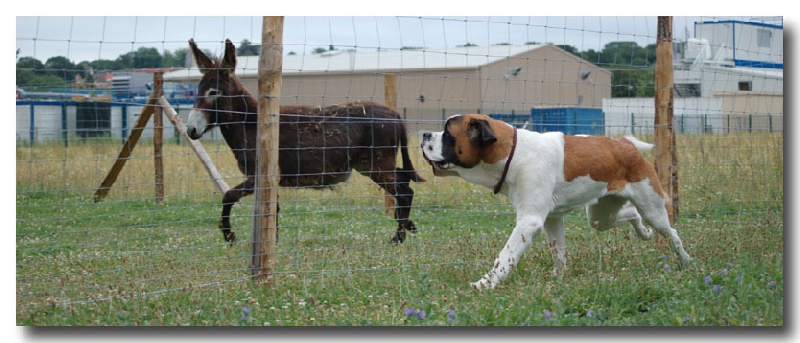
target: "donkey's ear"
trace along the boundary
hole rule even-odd
[[[190,51],[192,52],[195,62],[201,73],[205,73],[210,70],[214,68],[214,62],[204,53],[200,50],[192,38],[189,41]]]
[[[226,39],[225,46],[225,53],[221,63],[220,67],[226,69],[230,69],[231,73],[235,69],[236,65],[236,49],[234,45],[230,39]]]

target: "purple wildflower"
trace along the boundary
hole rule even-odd
[[[704,283],[707,284],[711,283],[712,282],[712,278],[710,276],[706,276],[704,280]]]
[[[452,309],[448,311],[447,321],[452,321],[454,318],[456,314],[456,312]]]
[[[544,310],[544,314],[545,318],[550,319],[552,316],[552,312],[548,310]]]
[[[665,260],[667,259],[667,255],[666,254],[662,254],[661,257],[661,259]]]
[[[769,285],[770,288],[774,288],[776,285],[775,281],[770,281],[768,285]]]
[[[726,275],[728,274],[728,270],[727,269],[723,269],[721,272],[722,275]]]
[[[691,317],[689,316],[685,316],[684,318],[683,316],[682,323],[684,324],[688,323],[691,319]]]
[[[743,280],[743,274],[742,276],[741,274],[737,276],[736,279],[737,282],[742,282]]]
[[[664,264],[664,269],[666,270],[670,270],[670,268],[669,264],[664,263],[666,264]]]
[[[243,307],[242,310],[242,319],[243,321],[247,321],[249,318],[250,312],[251,314],[251,309],[247,307]]]
[[[424,310],[419,310],[415,308],[405,308],[404,311],[405,315],[410,316],[415,316],[421,319],[423,319],[427,316]]]
[[[712,289],[715,292],[717,292],[721,290],[722,286],[718,285],[714,285]]]
[[[589,309],[586,314],[586,317],[591,318],[593,315],[593,311],[590,309]]]

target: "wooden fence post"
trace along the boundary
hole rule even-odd
[[[255,187],[255,204],[252,235],[250,273],[253,280],[270,286],[274,285],[277,250],[277,209],[279,178],[278,151],[279,145],[279,119],[282,78],[282,61],[283,17],[264,17],[262,23],[262,43],[258,67],[258,92],[259,102],[257,148],[257,167]]]
[[[396,111],[397,76],[393,74],[384,74],[385,98],[385,102],[386,106]],[[384,193],[384,213],[391,217],[395,216],[395,196],[384,190],[379,185],[378,187],[380,192]]]
[[[154,120],[153,132],[154,152],[155,184],[155,193],[156,201],[159,205],[164,203],[164,181],[163,158],[163,112],[162,107],[156,106],[153,116]],[[158,98],[163,97],[163,71],[160,70],[154,73],[154,95]]]
[[[673,122],[674,118],[673,96],[673,38],[672,31],[673,21],[671,16],[659,16],[657,23],[657,35],[655,77],[655,85],[656,89],[655,96],[655,161],[654,165],[658,173],[661,185],[671,198],[671,203],[667,207],[671,225],[679,213],[678,178],[678,166],[675,134]]]
[[[186,126],[180,118],[177,113],[162,95],[158,100],[158,104],[162,107],[167,117],[173,124],[178,131],[186,140],[195,153],[201,161],[215,186],[218,191],[223,194],[227,192],[230,188],[212,162],[210,157],[199,140],[193,140],[188,136]]]
[[[111,169],[96,191],[93,198],[95,202],[102,201],[107,195],[122,169],[129,158],[141,135],[147,123],[154,112],[157,101],[156,95],[152,93],[141,113],[130,134]]]

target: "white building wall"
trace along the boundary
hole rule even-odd
[[[603,111],[605,116],[606,134],[612,136],[633,134],[634,135],[645,135],[654,133],[655,114],[655,98],[615,98],[603,100]],[[714,98],[674,98],[674,116],[675,132],[679,134],[689,133],[724,132],[724,117],[722,109],[722,100]]]
[[[33,139],[38,143],[55,141],[63,139],[62,126],[63,116],[61,103],[56,103],[51,105],[41,102],[34,102]],[[31,136],[31,104],[16,105],[16,139],[17,143],[29,144]],[[123,119],[122,112],[122,106],[111,106],[111,115],[110,138],[122,138]],[[76,132],[76,105],[66,105],[66,113],[67,135],[69,140],[78,139]],[[127,109],[127,130],[125,139],[129,136],[144,107],[143,105],[130,105]],[[164,130],[164,139],[171,139],[176,135],[173,123],[168,120],[164,114],[163,126]],[[185,123],[192,106],[191,104],[171,105]],[[152,139],[154,132],[154,120],[151,116],[142,132],[141,139]],[[203,137],[207,140],[222,140],[222,136],[216,127]]]
[[[765,62],[779,64],[783,64],[783,30],[780,26],[757,23],[730,21],[699,23],[695,24],[695,37],[699,39],[706,39],[710,43],[711,51],[714,57],[720,56],[721,60],[734,61],[739,65],[743,62]]]

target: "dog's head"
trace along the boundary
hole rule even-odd
[[[513,137],[513,127],[505,123],[480,114],[468,114],[449,117],[442,132],[424,132],[421,146],[424,157],[433,168],[434,176],[449,176],[456,175],[459,168],[472,168],[481,163],[492,164],[504,159],[508,156]]]

